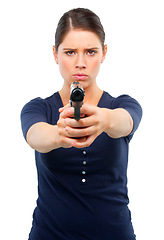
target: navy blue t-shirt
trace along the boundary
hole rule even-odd
[[[129,202],[127,191],[127,176],[128,154],[129,143],[140,122],[142,115],[142,109],[138,102],[126,94],[115,98],[111,96],[106,92],[104,92],[97,106],[110,109],[121,108],[126,109],[132,117],[134,122],[132,131],[128,136],[114,139],[103,133],[97,137],[93,143],[88,147],[83,149],[71,148],[59,148],[46,153],[42,153],[35,151],[35,155],[38,178],[38,196],[37,205],[33,215],[33,225],[29,236],[29,240],[134,240],[135,236],[131,220],[131,215],[127,205]],[[38,122],[45,122],[56,126],[59,117],[59,113],[58,109],[63,106],[62,101],[58,92],[45,99],[37,98],[31,101],[24,106],[21,113],[22,130],[25,138],[28,130],[32,125]]]

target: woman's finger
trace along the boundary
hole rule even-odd
[[[77,121],[77,120],[69,118],[65,118],[64,122],[65,122],[66,125],[71,127],[74,128],[83,128],[88,127],[94,125],[95,118],[93,117],[95,116],[83,117],[83,116],[82,114],[80,120]]]
[[[59,111],[60,113],[64,111],[65,109],[70,107],[70,104],[68,104],[63,107],[59,108]]]
[[[65,110],[64,108],[60,114],[61,117],[64,118],[71,118],[72,116],[72,119],[74,115],[74,111],[73,107],[66,107]]]
[[[81,114],[84,114],[88,116],[95,114],[97,107],[92,105],[86,104],[84,104],[81,108],[80,110]]]
[[[95,131],[96,131],[94,126],[93,126],[86,128],[72,128],[67,126],[66,125],[65,130],[67,133],[69,137],[76,138],[86,137],[95,133]]]
[[[97,136],[92,135],[87,137],[86,137],[85,141],[83,141],[81,142],[76,140],[72,142],[72,146],[78,148],[82,148],[89,147],[94,141],[96,137]]]

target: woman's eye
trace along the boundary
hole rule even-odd
[[[65,52],[67,54],[65,55],[72,56],[76,53],[73,51],[69,51]]]
[[[96,54],[96,51],[94,50],[88,50],[87,52],[87,56],[88,55],[92,56]]]

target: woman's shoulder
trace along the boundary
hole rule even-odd
[[[60,101],[60,97],[58,92],[56,92],[50,96],[45,98],[41,97],[37,97],[32,99],[25,104],[24,107],[28,107],[33,108],[42,107],[43,109],[51,107],[59,107],[57,106],[61,104]]]
[[[127,94],[122,94],[116,97],[114,97],[107,92],[104,91],[104,102],[105,102],[110,105],[111,108],[117,108],[122,106],[123,105],[136,105],[140,106],[139,102],[134,98],[131,96]]]

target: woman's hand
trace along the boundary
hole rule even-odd
[[[90,146],[94,141],[106,128],[106,110],[108,110],[109,109],[100,108],[92,105],[84,104],[80,110],[81,113],[81,117],[78,121],[73,118],[74,114],[74,108],[70,107],[68,105],[60,109],[59,108],[60,116],[58,123],[59,141],[63,147],[69,147],[74,146],[72,147],[82,148]]]
[[[73,119],[74,115],[74,108],[67,104],[66,106],[59,109],[60,115],[59,119],[57,123],[57,130],[58,128],[57,135],[57,143],[58,147],[70,148],[75,145],[74,144],[75,141],[79,143],[84,142],[86,139],[86,137],[79,137],[78,139],[74,136],[67,133],[67,131],[66,118],[68,121],[68,119],[76,121],[78,121]],[[81,117],[84,117],[84,114],[81,114]]]

